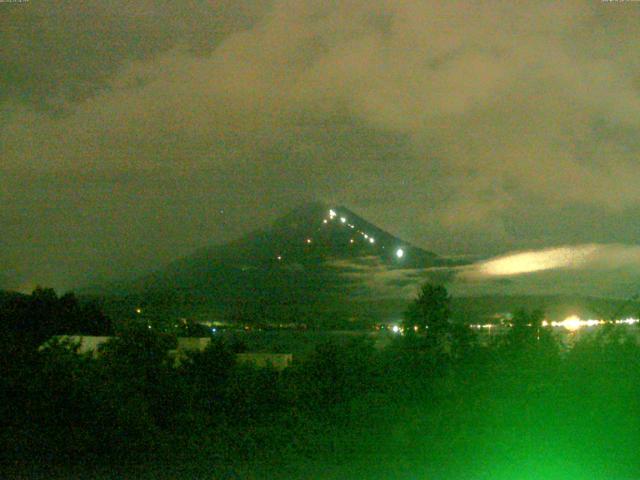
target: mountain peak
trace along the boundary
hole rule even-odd
[[[267,304],[271,312],[279,319],[300,315],[300,311],[322,315],[326,319],[335,318],[335,308],[343,309],[350,318],[353,314],[344,299],[348,291],[356,298],[378,298],[379,292],[370,292],[366,282],[361,281],[367,276],[393,269],[422,269],[445,263],[443,259],[409,243],[376,226],[345,206],[332,207],[320,202],[310,202],[293,209],[274,221],[270,227],[254,231],[232,242],[209,247],[177,260],[165,268],[142,278],[121,290],[127,294],[134,292],[147,301],[158,299],[182,298],[185,310],[193,309],[195,305],[207,305],[206,310],[224,316],[249,304],[262,312]]]

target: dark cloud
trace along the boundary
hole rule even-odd
[[[109,86],[109,82],[128,61],[147,60],[177,45],[184,45],[196,54],[206,55],[227,36],[252,27],[268,8],[269,2],[251,2],[240,0],[197,0],[186,3],[143,0],[133,3],[122,0],[100,1],[90,0],[81,2],[66,1],[54,2],[40,2],[36,5],[2,5],[2,28],[0,32],[0,43],[4,48],[0,50],[0,100],[15,99],[51,112],[64,111],[67,102],[78,102]],[[128,87],[143,86],[146,78],[138,77],[130,80]]]
[[[441,253],[485,254],[566,243],[636,242],[639,202],[640,57],[635,50],[640,38],[640,11],[633,2],[431,2],[377,1],[166,2],[144,1],[132,3],[116,1],[1,4],[0,103],[0,219],[11,219],[1,235],[5,286],[26,288],[36,282],[69,288],[90,278],[135,274],[207,244],[226,240],[268,222],[301,201],[314,198],[347,205],[386,230],[422,247]]]

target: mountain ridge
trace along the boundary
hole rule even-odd
[[[311,202],[290,210],[266,227],[254,230],[230,242],[204,247],[174,261],[164,267],[135,279],[97,288],[85,293],[126,298],[129,303],[160,306],[164,309],[189,314],[189,309],[205,305],[223,312],[216,315],[228,317],[239,310],[248,310],[250,315],[258,315],[258,311],[272,310],[271,316],[279,318],[299,317],[304,315],[335,316],[338,309],[342,316],[350,317],[348,305],[377,296],[363,280],[362,267],[374,264],[379,271],[398,272],[448,265],[447,260],[403,240],[380,228],[344,206],[331,207],[321,202]]]

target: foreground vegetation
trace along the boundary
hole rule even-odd
[[[636,478],[640,473],[637,451],[640,438],[640,352],[633,331],[618,327],[604,328],[582,336],[570,351],[561,345],[550,330],[539,327],[540,314],[520,312],[508,334],[487,345],[480,345],[468,330],[447,325],[446,290],[426,289],[407,314],[407,334],[380,351],[362,337],[347,344],[323,343],[310,355],[283,372],[235,364],[234,345],[218,341],[176,366],[168,353],[176,338],[133,326],[108,343],[98,356],[80,355],[63,343],[39,350],[31,336],[5,332],[1,364],[0,441],[3,478],[164,478],[209,479],[225,478],[260,479],[494,479]],[[422,316],[419,301],[434,297],[437,308]],[[428,327],[432,334],[412,333],[411,326]],[[5,325],[16,310],[3,312]]]

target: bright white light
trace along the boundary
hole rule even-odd
[[[402,248],[398,248],[396,251],[396,254],[397,258],[402,258],[404,255],[404,250]]]
[[[469,324],[470,328],[479,329],[487,329],[491,330],[495,326],[492,324]]]
[[[625,319],[618,320],[614,323],[620,324],[624,324],[629,325],[635,324],[639,322],[639,319],[635,318],[629,318]]]
[[[375,243],[375,241],[373,237],[371,237],[370,236],[369,241],[371,244]]]
[[[350,243],[353,244],[354,243],[354,239],[350,239]]]
[[[212,333],[216,333],[217,329],[214,327],[211,329]]]
[[[327,224],[328,222],[327,218],[326,220],[325,218],[323,221],[324,224]]]
[[[560,325],[570,331],[574,331],[578,329],[583,326],[583,324],[581,320],[578,316],[574,315],[573,315],[569,317],[568,317],[561,322],[560,321]]]
[[[399,333],[400,331],[400,327],[397,325],[393,325],[392,327],[392,331],[395,333]]]
[[[332,209],[330,210],[329,211],[329,215],[331,219],[332,219],[337,216],[336,212]]]
[[[364,234],[364,238],[366,239],[370,238],[368,236],[368,234]]]
[[[343,223],[347,223],[345,222],[347,221],[345,217],[340,217],[340,221]]]
[[[306,241],[307,244],[311,244],[312,243],[312,239],[311,238],[307,238]]]
[[[141,314],[142,313],[142,309],[138,307],[138,308],[135,309],[135,311],[137,314]]]
[[[280,255],[278,255],[277,258],[277,260],[280,260],[278,261],[282,260],[282,256]]]
[[[561,327],[573,332],[583,327],[590,327],[600,325],[603,321],[592,319],[584,320],[580,319],[577,315],[572,315],[559,322],[551,322],[551,326],[556,327]]]

